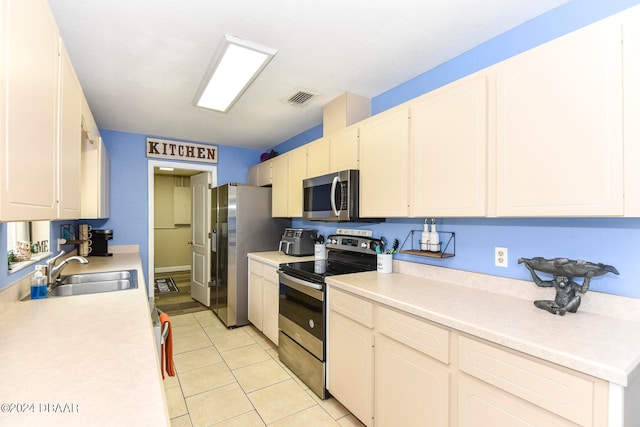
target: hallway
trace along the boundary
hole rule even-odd
[[[166,273],[155,273],[155,279],[169,278],[173,278],[177,287],[180,292],[156,293],[154,297],[156,307],[171,316],[201,311],[205,310],[209,310],[209,308],[192,299],[191,296],[191,273],[189,270]]]

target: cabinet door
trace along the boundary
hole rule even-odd
[[[2,169],[0,176],[0,220],[45,220],[57,217],[57,128],[59,45],[59,36],[56,25],[45,0],[30,1],[14,0],[4,0],[0,28],[0,141],[0,162]]]
[[[360,217],[406,217],[408,213],[408,157],[409,135],[409,110],[407,106],[402,106],[379,114],[359,123],[360,133],[360,146],[359,150],[360,166]]]
[[[286,216],[291,217],[302,217],[303,191],[303,181],[307,175],[307,153],[306,146],[304,146],[288,153],[288,192],[287,199],[288,207]]]
[[[83,138],[87,138],[95,142],[100,135],[99,130],[93,116],[86,98],[83,93],[82,100],[82,130],[84,134]]]
[[[101,137],[99,137],[94,141],[84,138],[81,145],[82,149],[81,155],[82,161],[81,168],[82,184],[81,182],[82,197],[82,204],[81,217],[89,219],[94,218],[107,218],[109,215],[109,193],[110,189],[109,170],[109,157]]]
[[[314,177],[328,174],[330,170],[330,141],[324,138],[310,143],[306,145],[307,149],[307,172],[305,178],[310,177]]]
[[[640,120],[637,119],[640,115],[640,24],[640,8],[636,7],[626,11],[623,26],[624,90],[624,136],[625,140],[624,155],[625,166],[624,164],[625,205],[624,210],[625,216],[640,217],[640,169],[637,165],[640,158]]]
[[[505,348],[485,343],[461,335],[458,339],[458,366],[460,370],[476,377],[522,399],[572,421],[581,426],[591,427],[599,424],[593,422],[594,414],[602,413],[602,406],[606,405],[607,385],[604,381],[552,365],[511,351]]]
[[[263,264],[252,259],[249,259],[248,294],[248,319],[258,330],[263,331],[263,313],[262,309],[263,305],[263,285],[262,278]]]
[[[108,218],[110,215],[110,158],[105,145],[101,137],[99,137],[100,147],[100,168],[99,213],[98,218]]]
[[[263,332],[265,336],[271,340],[274,344],[278,345],[278,330],[279,294],[279,285],[277,281],[269,280],[267,271],[265,271],[265,276],[263,279]],[[265,265],[265,270],[273,268]],[[277,272],[275,272],[276,278],[277,276]]]
[[[502,216],[577,216],[622,215],[623,208],[622,71],[621,26],[607,21],[604,25],[597,24],[546,44],[502,63],[497,68],[497,215]]]
[[[340,131],[330,137],[330,172],[336,172],[351,169],[359,169],[359,127],[352,126],[342,131]]]
[[[74,71],[70,59],[62,41],[60,41],[59,116],[58,143],[59,158],[58,219],[75,219],[80,217],[81,211],[81,143],[82,131],[81,127],[82,105],[82,90]]]
[[[273,159],[271,163],[272,189],[272,217],[288,217],[288,192],[289,188],[288,181],[288,159],[286,153]]]
[[[271,161],[267,161],[258,164],[248,169],[248,184],[258,186],[268,186],[272,184],[271,171]]]
[[[411,105],[411,144],[410,149],[412,158],[410,216],[426,217],[467,216],[486,216],[487,178],[487,77],[482,73],[456,82],[423,96]]]
[[[247,176],[247,184],[257,186],[258,184],[258,176],[257,178],[258,170],[258,166],[260,165],[256,165],[249,168],[248,167]]]
[[[373,330],[351,320],[335,311],[330,311],[329,316],[328,347],[328,391],[355,416],[366,425],[372,425],[373,407]]]
[[[376,340],[375,361],[375,418],[377,426],[407,426],[412,425],[442,427],[449,426],[449,399],[450,375],[446,366],[419,352],[384,336],[378,336]]]
[[[486,426],[535,427],[575,427],[575,424],[519,399],[514,396],[462,374],[458,379],[458,426],[463,427]]]

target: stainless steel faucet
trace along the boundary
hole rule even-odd
[[[81,256],[72,256],[66,259],[58,265],[56,265],[57,260],[67,252],[62,251],[53,258],[49,259],[46,263],[47,267],[47,281],[49,286],[53,285],[55,281],[60,277],[61,272],[68,263],[73,261],[78,262],[82,264],[87,264],[89,261],[85,258]]]

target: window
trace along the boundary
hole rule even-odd
[[[51,254],[49,246],[50,244],[50,221],[35,221],[33,222],[13,222],[7,223],[7,241],[8,267],[10,272],[14,272],[45,258]]]

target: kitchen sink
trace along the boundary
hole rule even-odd
[[[62,276],[58,279],[52,288],[48,296],[67,296],[87,294],[109,292],[137,288],[138,283],[137,278],[137,270],[122,270],[120,271],[100,272]]]

